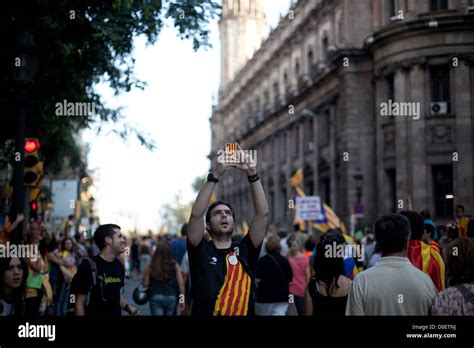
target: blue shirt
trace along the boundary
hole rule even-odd
[[[187,250],[186,240],[182,238],[176,238],[171,241],[172,252],[172,256],[175,261],[179,264],[181,264],[183,258],[185,253]]]

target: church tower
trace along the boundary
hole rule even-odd
[[[221,51],[221,68],[220,91],[224,90],[233,79],[238,72],[253,55],[255,51],[259,48],[266,35],[267,26],[262,4],[263,0],[222,0],[222,15],[219,22]]]

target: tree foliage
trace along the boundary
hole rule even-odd
[[[149,44],[153,44],[157,39],[165,23],[171,22],[176,29],[179,38],[192,40],[193,50],[210,47],[207,25],[218,13],[220,7],[214,0],[140,0],[35,0],[17,4],[14,8],[10,8],[4,19],[9,21],[8,27],[14,38],[20,31],[26,30],[33,35],[38,48],[39,58],[38,67],[34,87],[37,103],[27,122],[27,136],[40,138],[42,143],[42,152],[46,158],[45,164],[51,173],[60,171],[65,164],[69,167],[80,166],[82,162],[81,153],[77,146],[77,135],[82,129],[93,128],[100,131],[105,122],[114,122],[114,132],[124,140],[134,136],[145,148],[154,149],[154,143],[147,135],[135,126],[125,122],[120,108],[113,108],[105,104],[94,88],[97,83],[106,82],[113,90],[116,96],[128,92],[133,88],[145,88],[145,83],[134,76],[133,39],[143,34]],[[87,117],[59,117],[55,115],[56,103],[61,103],[65,100],[72,102],[95,102],[96,115]]]

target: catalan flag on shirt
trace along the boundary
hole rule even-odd
[[[431,246],[419,240],[410,240],[408,246],[407,256],[413,265],[428,275],[429,275],[439,292],[445,288],[445,264],[440,254]]]
[[[226,256],[226,264],[227,272],[224,281],[217,298],[213,314],[215,316],[243,316],[247,315],[250,295],[251,283],[251,278],[245,270],[235,254],[232,252]]]

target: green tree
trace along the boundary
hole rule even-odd
[[[192,202],[184,203],[181,193],[176,194],[172,203],[167,203],[162,206],[160,214],[162,219],[162,223],[166,232],[170,231],[177,230],[181,225],[188,222],[190,217],[192,206]]]
[[[128,92],[133,88],[144,89],[145,83],[134,76],[133,39],[143,34],[150,45],[156,41],[163,26],[168,21],[175,27],[179,38],[191,40],[194,50],[210,47],[207,24],[219,14],[220,5],[212,0],[103,0],[37,0],[31,1],[19,0],[14,7],[7,10],[3,19],[10,29],[9,39],[16,37],[19,32],[26,30],[32,34],[39,49],[39,62],[34,87],[37,102],[35,108],[28,119],[27,136],[40,138],[42,143],[41,150],[46,159],[45,165],[49,173],[59,172],[66,164],[69,168],[84,166],[83,160],[75,138],[81,129],[92,128],[100,132],[104,123],[110,121],[115,124],[113,132],[125,140],[134,137],[144,146],[149,149],[154,149],[154,142],[136,126],[125,122],[120,108],[112,108],[104,104],[94,87],[98,82],[106,82],[113,90],[116,96]],[[64,100],[75,102],[95,102],[96,115],[91,117],[56,117],[56,103],[60,103]],[[7,46],[15,46],[12,40]]]
[[[206,175],[202,175],[195,178],[194,182],[192,184],[193,191],[197,194],[202,187],[206,181],[207,179]]]

